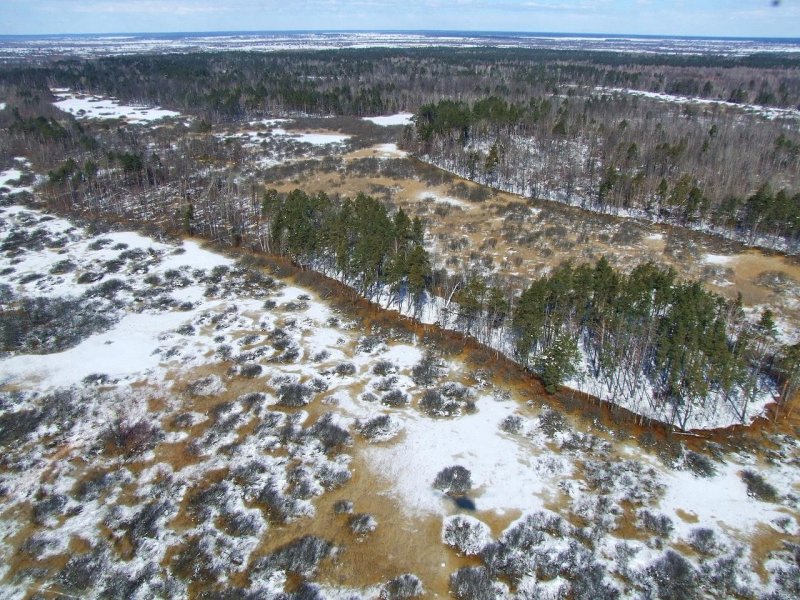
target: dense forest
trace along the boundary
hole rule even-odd
[[[797,250],[800,239],[800,144],[796,131],[773,122],[741,123],[741,117],[725,114],[697,114],[695,107],[662,107],[657,113],[651,101],[617,95],[598,94],[587,97],[533,98],[525,105],[514,104],[493,96],[469,104],[447,100],[421,106],[417,114],[414,135],[407,144],[432,163],[472,180],[534,198],[546,198],[602,212],[638,216],[679,225],[710,230],[748,243]]]

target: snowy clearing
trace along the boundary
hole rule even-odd
[[[300,133],[290,132],[281,128],[274,128],[271,133],[276,136],[280,136],[293,139],[301,143],[305,143],[322,146],[332,144],[341,144],[352,137],[349,135],[341,134],[308,132]]]
[[[150,123],[164,119],[182,116],[179,112],[153,107],[126,105],[113,98],[108,98],[92,95],[81,94],[62,88],[51,90],[58,100],[52,104],[63,111],[69,113],[80,119],[114,119],[121,118],[131,123],[138,124]]]
[[[405,126],[412,123],[413,113],[397,113],[399,114],[385,116],[371,117],[364,117],[363,120],[372,122],[374,124],[386,127],[393,126]]]

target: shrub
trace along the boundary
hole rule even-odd
[[[658,598],[662,600],[690,600],[697,597],[697,575],[695,570],[688,561],[672,550],[667,550],[665,554],[649,567],[646,572],[656,584]]]
[[[695,528],[690,532],[689,539],[689,545],[700,554],[707,555],[712,555],[718,546],[714,530],[706,528]]]
[[[375,518],[367,514],[353,514],[348,521],[350,527],[353,532],[359,535],[365,535],[374,531],[377,527],[377,522]]]
[[[668,539],[674,528],[673,522],[668,516],[661,514],[656,514],[646,509],[640,509],[637,514],[640,526],[661,538]]]
[[[511,434],[517,434],[521,433],[523,426],[524,421],[520,416],[516,415],[509,415],[501,422],[500,426],[501,430]]]
[[[334,370],[337,375],[342,377],[347,376],[353,376],[356,372],[356,367],[351,363],[346,362],[338,365]]]
[[[108,561],[107,554],[103,548],[99,547],[89,553],[71,557],[58,575],[58,582],[68,590],[73,591],[85,591],[95,586],[102,578],[105,572]]]
[[[310,577],[315,574],[321,561],[331,555],[334,547],[328,542],[315,536],[308,535],[295,540],[256,562],[254,567],[256,571],[265,570],[269,571],[282,570],[304,577]]]
[[[392,407],[398,408],[407,405],[409,402],[408,396],[400,390],[392,390],[383,395],[381,400],[382,404]]]
[[[261,365],[257,364],[247,364],[240,367],[239,374],[243,377],[250,378],[254,378],[260,375],[263,369]]]
[[[445,544],[454,548],[459,552],[465,555],[478,555],[491,540],[491,532],[488,526],[476,518],[464,515],[454,515],[444,519],[442,530],[442,540]]]
[[[561,413],[551,408],[544,408],[539,416],[539,425],[542,430],[548,437],[552,437],[557,433],[566,429],[567,425],[565,418]]]
[[[333,509],[335,514],[348,514],[352,513],[354,505],[352,501],[346,500],[339,500],[334,504]]]
[[[312,390],[308,387],[299,383],[287,383],[280,386],[278,393],[279,404],[288,407],[300,407],[308,404],[312,395]]]
[[[308,429],[307,434],[308,435],[319,440],[326,451],[346,445],[352,444],[352,438],[348,431],[336,422],[336,416],[332,413],[325,413],[313,426]]]
[[[392,438],[397,434],[399,427],[399,423],[389,415],[379,415],[365,422],[358,423],[359,432],[366,438],[371,441],[384,441]]]
[[[695,474],[700,477],[708,478],[713,476],[716,474],[716,470],[710,459],[706,456],[693,451],[688,451],[685,456],[685,462],[688,468]]]
[[[155,424],[148,421],[144,418],[134,422],[121,418],[116,418],[105,432],[104,437],[107,447],[127,457],[132,457],[140,455],[154,448],[163,437],[161,429]]]
[[[740,474],[747,487],[747,492],[748,496],[752,497],[765,502],[777,502],[779,498],[777,490],[760,475],[751,470],[745,470]]]
[[[374,394],[370,392],[366,392],[362,394],[361,393],[360,400],[366,402],[373,403],[378,401],[378,397]]]
[[[439,377],[441,368],[439,360],[431,350],[426,350],[422,358],[412,369],[412,379],[418,385],[427,387],[433,384],[435,380]]]
[[[230,512],[226,512],[223,518],[224,527],[229,534],[236,537],[251,537],[259,535],[264,528],[262,518],[257,512],[251,511],[234,511]]]
[[[384,377],[397,372],[397,367],[391,362],[387,360],[380,360],[374,365],[372,370],[374,374],[380,376]]]
[[[456,465],[448,467],[439,472],[436,476],[433,483],[433,487],[451,496],[459,496],[464,495],[470,491],[472,487],[471,474],[465,467]]]
[[[103,278],[104,274],[95,272],[83,272],[77,279],[77,284],[89,284],[98,281]]]
[[[398,380],[396,376],[386,376],[378,380],[374,385],[375,390],[384,392],[391,391]]]
[[[432,389],[427,389],[424,393],[419,405],[420,409],[430,416],[452,416],[458,413],[460,408],[458,402],[448,399],[442,394],[440,390]]]
[[[50,270],[50,274],[57,275],[65,274],[74,271],[77,266],[74,262],[68,259],[66,259],[58,262],[53,265]]]
[[[455,597],[459,600],[494,600],[499,597],[498,590],[484,567],[464,567],[452,574],[450,580],[450,588]]]
[[[128,523],[128,528],[135,547],[140,547],[143,538],[156,538],[161,528],[164,524],[176,511],[176,506],[170,499],[160,499],[151,501],[143,506]]]
[[[45,497],[33,506],[33,522],[38,525],[42,526],[47,524],[53,516],[64,514],[69,499],[64,494],[52,494]]]
[[[422,584],[418,577],[412,574],[403,574],[386,583],[381,589],[379,598],[382,600],[405,600],[423,595],[424,589]]]

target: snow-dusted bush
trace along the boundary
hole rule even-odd
[[[418,385],[426,387],[432,385],[441,373],[441,362],[437,356],[430,350],[426,350],[419,362],[412,368],[412,380]]]
[[[252,363],[243,365],[239,369],[239,375],[246,378],[253,378],[257,377],[262,373],[263,369],[261,365]]]
[[[313,392],[311,388],[300,383],[285,383],[280,386],[277,394],[280,405],[288,407],[298,407],[307,405],[310,401]]]
[[[70,592],[84,592],[96,586],[105,574],[108,563],[108,549],[103,546],[96,546],[91,552],[71,557],[57,576],[59,584]]]
[[[223,516],[223,524],[227,533],[235,537],[241,537],[256,536],[260,535],[264,528],[264,522],[258,511],[249,511],[235,510],[226,512]]]
[[[177,507],[173,501],[169,499],[156,499],[145,504],[135,513],[133,517],[124,524],[128,531],[133,545],[138,548],[143,542],[145,538],[153,539],[158,538],[168,520],[173,517],[177,511]]]
[[[320,417],[316,423],[308,429],[307,435],[319,440],[326,452],[352,443],[352,438],[349,432],[339,424],[337,416],[329,412]]]
[[[381,399],[381,403],[388,406],[397,408],[405,406],[409,403],[409,398],[402,390],[393,390],[384,394]]]
[[[57,494],[49,494],[45,495],[34,504],[32,514],[34,523],[41,526],[47,525],[55,522],[56,517],[64,514],[68,503],[68,499],[66,495],[55,493]]]
[[[567,424],[566,420],[562,414],[554,409],[547,407],[541,411],[539,418],[539,427],[547,436],[552,437],[557,433],[563,431],[567,428]]]
[[[371,441],[385,441],[390,439],[397,435],[400,427],[400,423],[390,415],[380,415],[363,422],[359,422],[357,425],[359,432],[366,438]]]
[[[779,495],[776,489],[763,478],[760,474],[748,469],[741,472],[741,477],[747,487],[747,492],[748,496],[752,497],[765,502],[777,502],[779,499]]]
[[[274,477],[270,477],[257,494],[256,498],[258,502],[264,505],[271,519],[276,522],[287,522],[297,517],[308,514],[309,510],[307,504],[285,493],[283,487]]]
[[[470,491],[472,487],[471,474],[465,467],[458,465],[447,467],[439,472],[436,476],[433,483],[433,487],[451,496],[460,496],[464,495]]]
[[[378,524],[376,519],[371,515],[361,513],[363,514],[354,514],[349,518],[348,523],[352,531],[358,535],[365,535],[372,532],[376,529]]]
[[[664,484],[655,469],[635,460],[585,460],[584,465],[584,474],[587,482],[591,488],[601,493],[612,495],[618,500],[626,500],[633,503],[647,503],[657,498],[664,488]]]
[[[353,512],[354,505],[352,501],[346,500],[339,500],[334,504],[333,509],[335,514],[349,514]]]
[[[31,409],[21,409],[23,410],[5,412],[0,417],[0,445],[7,447],[13,443],[21,443],[26,437],[37,429],[45,417],[41,410]]]
[[[397,372],[397,366],[391,362],[387,360],[382,359],[375,363],[371,371],[376,375],[383,377],[393,374]]]
[[[484,567],[465,567],[452,574],[450,578],[450,589],[454,596],[459,600],[494,600],[503,597],[503,588],[492,580],[487,571]]]
[[[356,373],[356,369],[355,365],[349,362],[338,364],[334,370],[334,371],[339,377],[351,376]]]
[[[445,544],[454,548],[459,552],[465,555],[475,555],[480,553],[491,540],[491,531],[488,526],[476,518],[465,515],[453,515],[444,519],[442,530],[442,540]]]
[[[424,393],[422,398],[419,403],[420,409],[431,416],[453,416],[459,412],[459,403],[453,400],[447,398],[442,394],[440,390],[434,389],[427,389]]]
[[[113,420],[103,435],[108,450],[129,457],[134,457],[142,454],[154,448],[163,438],[163,433],[159,426],[144,418],[134,421],[119,417]]]
[[[392,391],[394,387],[398,380],[397,376],[389,375],[377,380],[373,385],[374,389],[377,391],[385,392]]]
[[[690,533],[688,542],[691,547],[700,554],[708,556],[714,554],[718,548],[718,543],[714,530],[702,527],[693,529]]]
[[[646,574],[651,584],[653,584],[658,598],[662,600],[691,600],[698,597],[698,582],[697,573],[691,563],[674,551],[670,549],[646,569]]]
[[[516,415],[509,415],[504,418],[500,425],[501,430],[511,434],[517,434],[521,433],[524,424],[524,420],[520,416]]]
[[[661,538],[668,539],[674,529],[674,525],[672,521],[667,515],[654,513],[647,509],[640,509],[637,513],[638,522],[641,527],[646,530]]]
[[[405,600],[418,597],[423,595],[424,591],[422,583],[418,577],[412,574],[408,573],[394,578],[382,586],[379,596],[380,600]]]
[[[686,466],[697,476],[706,478],[714,476],[716,473],[716,469],[714,465],[708,457],[702,454],[692,451],[687,451],[684,457]]]
[[[371,403],[377,402],[380,399],[376,395],[370,392],[364,392],[359,397],[361,401]]]
[[[281,570],[304,577],[310,577],[315,574],[321,561],[331,555],[334,549],[332,544],[318,537],[309,535],[301,537],[278,549],[269,555],[257,561],[254,566],[254,571],[272,571]]]

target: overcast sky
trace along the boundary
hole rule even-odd
[[[772,0],[386,0],[0,0],[0,34],[89,33],[305,30],[470,30],[738,36],[800,37],[800,0],[782,0],[775,7]]]

